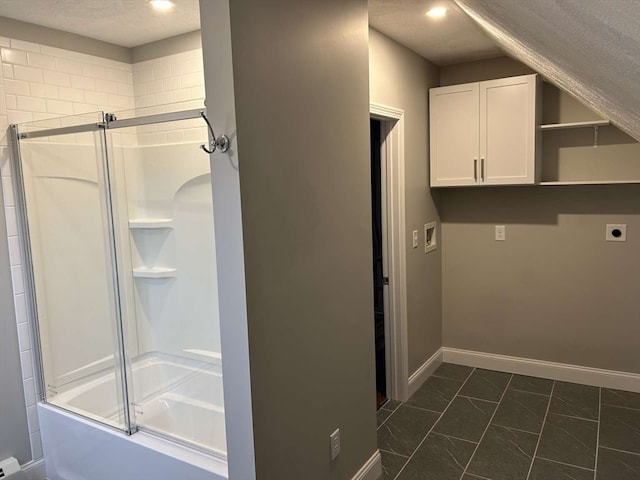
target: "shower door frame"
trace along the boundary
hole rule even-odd
[[[106,134],[107,130],[201,118],[206,114],[206,108],[200,108],[142,116],[118,120],[115,114],[100,111],[103,121],[29,132],[20,132],[20,124],[9,125],[11,133],[13,180],[16,202],[16,213],[24,262],[24,285],[27,308],[27,318],[33,333],[32,337],[35,365],[35,377],[38,397],[41,402],[131,436],[140,430],[134,415],[134,404],[132,378],[132,366],[127,351],[125,335],[125,325],[122,313],[120,274],[117,251],[116,228],[113,209],[112,192],[113,179],[110,168]],[[101,142],[102,170],[104,178],[104,199],[106,206],[106,223],[111,266],[114,309],[117,346],[114,352],[116,383],[121,379],[124,423],[124,430],[47,401],[44,367],[36,293],[33,257],[31,247],[20,143],[21,140],[72,134],[85,132],[100,132]],[[183,442],[178,439],[151,431],[155,435],[175,443],[194,448],[189,442]]]
[[[16,208],[21,247],[24,255],[25,295],[28,320],[33,333],[32,339],[37,375],[34,371],[40,401],[44,403],[129,435],[136,432],[137,428],[132,418],[128,392],[131,387],[128,380],[130,378],[123,333],[124,326],[121,311],[120,290],[116,251],[116,245],[111,186],[111,176],[107,154],[105,113],[98,111],[104,121],[29,132],[20,132],[19,124],[10,125],[13,149],[14,187],[17,199]],[[105,260],[110,264],[110,286],[109,299],[114,310],[115,331],[114,372],[119,392],[116,390],[123,408],[123,428],[119,428],[99,420],[65,408],[47,400],[47,387],[42,349],[41,330],[37,302],[34,267],[28,216],[24,174],[20,144],[20,140],[91,132],[99,133],[100,143],[95,145],[101,156],[96,160],[101,163],[101,171],[104,183],[101,201],[105,205],[103,222],[105,222],[109,258]]]

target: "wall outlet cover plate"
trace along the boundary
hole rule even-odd
[[[605,240],[613,242],[626,242],[627,238],[627,224],[606,224],[606,233]]]

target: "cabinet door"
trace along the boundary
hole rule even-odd
[[[533,184],[536,180],[536,74],[488,81],[480,82],[480,184]]]
[[[430,89],[430,185],[435,186],[459,186],[476,184],[478,172],[476,167],[479,157],[479,87],[478,83],[471,83]]]

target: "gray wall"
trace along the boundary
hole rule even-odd
[[[433,196],[438,192],[429,190],[428,137],[428,88],[438,85],[438,69],[426,60],[377,31],[370,28],[370,101],[404,110],[405,122],[405,175],[406,241],[407,303],[409,351],[409,374],[414,372],[442,346],[441,259],[441,249],[425,254],[423,244],[423,224],[433,221],[440,221]],[[420,246],[413,250],[411,232],[415,229],[420,232]]]
[[[0,391],[0,461],[11,456],[15,456],[21,464],[31,461],[31,453],[20,363],[15,314],[14,312],[6,228],[2,190],[0,184]]]
[[[257,478],[261,480],[295,479],[318,480],[351,478],[376,450],[376,438],[370,200],[367,2],[363,0],[279,0],[271,2],[256,0],[235,0],[230,3],[238,150],[242,204],[252,394]],[[335,462],[330,462],[329,434],[340,427],[343,451]]]
[[[525,65],[508,57],[498,57],[492,59],[475,61],[446,66],[440,69],[440,82],[441,86],[460,84],[464,83],[488,80],[498,78],[536,73]]]
[[[630,372],[640,373],[640,255],[640,185],[614,185],[610,186],[583,186],[454,188],[441,190],[443,231],[443,298],[444,346]],[[543,137],[543,180],[639,178],[637,167],[640,149],[612,127],[606,127],[601,133],[602,146],[593,149],[593,131],[562,131]],[[525,73],[516,63],[508,59],[441,68],[443,83],[459,83]],[[547,86],[544,110],[545,121],[575,121],[593,118],[592,114],[576,104],[572,98]],[[604,242],[606,223],[627,223],[629,240],[625,243]],[[495,225],[506,225],[506,242],[493,241]]]

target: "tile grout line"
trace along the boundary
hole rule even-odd
[[[618,452],[636,456],[640,456],[640,452],[634,452],[612,448],[610,447],[600,446],[599,448]]]
[[[542,437],[548,416],[553,395],[556,384],[554,380],[552,387],[549,397],[549,399],[544,419],[543,420],[542,427],[539,436],[537,440],[536,447],[533,453],[531,462],[528,473],[527,472],[526,480],[529,480],[533,467],[537,453]]]
[[[380,425],[376,427],[376,432],[385,424],[398,409],[404,403],[400,402],[395,408],[395,409],[392,410],[381,408],[381,410],[385,410],[390,412],[390,413]]]
[[[597,438],[595,448],[595,453],[594,476],[594,480],[596,480],[597,476],[598,459],[598,455],[600,438],[601,420],[602,400],[602,388],[598,388],[599,393],[598,412],[597,434]]]
[[[460,478],[461,480],[467,472],[468,468],[472,461],[475,455],[491,424],[505,396],[514,377],[514,374],[511,374],[510,378],[505,388],[495,409],[483,433],[478,442],[463,471]]]
[[[394,412],[390,412],[390,414],[385,418],[383,422],[378,425],[376,429],[376,432],[382,427],[393,413]]]
[[[606,406],[609,407],[620,408],[628,410],[631,410],[640,411],[640,408],[629,407],[620,405],[617,405],[609,403],[602,403],[601,401],[601,404]]]
[[[415,449],[407,461],[399,471],[393,480],[397,480],[406,467],[408,465],[415,454],[417,452],[433,430],[439,421],[443,416],[449,408],[458,394],[476,370],[474,367],[453,396],[446,407],[440,415],[433,424],[422,440]]]

